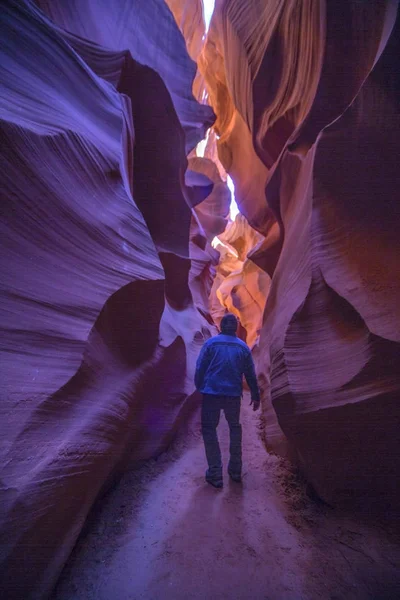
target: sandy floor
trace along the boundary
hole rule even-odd
[[[384,527],[357,522],[341,513],[311,501],[294,472],[281,460],[266,453],[258,436],[259,418],[248,406],[246,398],[242,413],[244,434],[244,476],[242,485],[233,483],[226,475],[223,490],[216,490],[204,482],[205,458],[197,417],[188,433],[157,461],[151,461],[139,470],[127,474],[94,512],[62,576],[53,600],[191,600],[248,600],[305,599],[309,600],[400,599],[400,547],[398,538]],[[225,464],[228,451],[228,428],[222,417],[219,429]]]

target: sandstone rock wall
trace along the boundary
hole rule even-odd
[[[197,67],[187,55],[185,43],[165,2],[75,3],[14,1],[3,2],[0,15],[1,210],[0,214],[1,344],[1,531],[0,586],[6,598],[42,598],[48,595],[81,530],[93,502],[123,469],[162,451],[198,399],[193,393],[193,367],[201,344],[214,330],[206,311],[199,313],[190,290],[190,231],[195,207],[214,189],[210,178],[185,182],[186,155],[202,138],[214,119],[211,107],[199,105],[190,91]]]
[[[230,222],[224,232],[217,237],[216,248],[220,253],[220,258],[210,297],[211,312],[214,322],[219,324],[226,311],[231,312],[237,316],[240,322],[242,336],[251,349],[255,346],[259,339],[263,314],[270,287],[270,279],[269,275],[248,258],[249,253],[261,243],[264,238],[250,226],[243,215],[238,214],[233,222]]]
[[[267,441],[272,449],[295,456],[319,495],[330,503],[374,500],[380,506],[392,506],[398,495],[397,484],[400,464],[398,395],[399,391],[399,241],[397,142],[399,126],[399,25],[395,25],[398,2],[259,2],[232,0],[220,1],[199,65],[208,67],[206,75],[220,139],[219,155],[228,173],[235,163],[228,157],[244,156],[236,187],[243,190],[260,160],[266,168],[266,186],[253,195],[237,194],[241,211],[265,238],[249,256],[272,277],[258,350],[258,367],[264,391]],[[250,134],[234,140],[238,112]],[[247,150],[250,140],[259,160],[254,162]]]

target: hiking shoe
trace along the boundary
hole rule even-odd
[[[236,474],[229,471],[228,472],[228,473],[231,479],[235,482],[240,483],[242,480],[241,474]]]
[[[213,486],[214,487],[219,489],[223,487],[223,479],[217,480],[209,478],[206,477],[206,482]]]

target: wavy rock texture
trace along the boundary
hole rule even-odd
[[[269,223],[273,218],[265,201],[265,194],[264,190],[268,170],[256,154],[250,130],[239,111],[236,107],[229,88],[229,66],[227,57],[232,50],[231,45],[226,44],[224,35],[226,20],[223,11],[224,4],[217,2],[205,44],[198,60],[199,69],[204,77],[209,96],[209,100],[217,116],[214,128],[219,137],[216,141],[216,146],[218,150],[218,157],[224,168],[230,174],[235,186],[235,198],[240,210],[254,228],[265,235],[268,231]]]
[[[327,6],[325,56],[316,98],[304,127],[294,137],[281,158],[267,188],[267,196],[281,215],[283,248],[273,279],[270,309],[267,314],[265,343],[270,347],[272,399],[281,427],[294,447],[305,472],[319,494],[330,503],[368,497],[377,498],[384,506],[397,496],[398,457],[397,398],[400,383],[398,366],[400,350],[398,303],[400,291],[395,273],[400,248],[393,232],[399,226],[395,195],[399,185],[393,150],[399,126],[398,93],[400,81],[394,65],[399,48],[398,31],[394,32],[381,56],[395,17],[391,4],[373,3],[363,7],[353,3],[339,18],[331,4]],[[343,92],[330,95],[333,73],[345,50],[336,41],[334,32],[345,26],[348,34],[347,60],[338,87]],[[381,126],[377,127],[375,118],[379,113]]]
[[[202,177],[209,182],[213,182],[213,190],[204,201],[194,207],[190,231],[190,246],[191,268],[189,276],[189,286],[192,293],[195,306],[208,320],[213,323],[209,306],[216,270],[220,257],[218,253],[212,246],[212,242],[215,236],[222,233],[228,224],[228,218],[231,199],[231,194],[226,183],[221,177],[218,167],[211,159],[202,157],[194,157],[189,159],[186,180],[195,183],[200,183]]]
[[[217,239],[219,244],[215,247],[221,255],[217,269],[210,298],[211,306],[211,312],[214,322],[219,323],[226,310],[235,314],[239,318],[243,337],[251,349],[259,339],[262,317],[270,285],[270,277],[252,261],[248,257],[249,251],[264,240],[262,236],[251,228],[244,216],[238,214],[236,218]]]
[[[196,182],[200,173],[214,183],[213,191],[206,200],[196,206],[191,235],[192,263],[191,288],[198,308],[207,318],[219,323],[226,310],[231,310],[241,319],[241,335],[253,346],[259,335],[262,314],[270,278],[251,262],[246,259],[246,253],[250,252],[255,244],[260,244],[263,237],[259,235],[241,218],[234,224],[227,220],[231,195],[226,184],[228,171],[235,184],[235,196],[242,211],[253,226],[263,233],[268,231],[274,221],[273,217],[266,204],[264,190],[267,170],[255,152],[250,132],[239,113],[232,108],[233,114],[231,123],[221,125],[218,120],[221,115],[220,104],[230,97],[224,77],[222,52],[220,48],[222,36],[221,20],[218,16],[220,7],[218,3],[206,37],[200,0],[167,0],[185,40],[189,54],[198,63],[198,71],[193,86],[194,95],[203,102],[211,102],[217,115],[217,122],[197,149],[189,154],[189,170],[185,180]],[[238,261],[236,249],[231,255],[223,244],[216,246],[217,253],[210,245],[214,237],[222,233],[228,224],[226,235],[240,245],[245,238],[246,251]]]
[[[201,343],[215,330],[195,307],[189,286],[190,262],[189,239],[194,207],[211,193],[213,185],[208,177],[185,184],[186,154],[202,137],[214,119],[211,109],[196,102],[190,91],[196,68],[186,53],[184,41],[165,3],[121,2],[120,7],[87,3],[38,3],[56,23],[49,20],[31,2],[5,1],[0,16],[1,58],[0,62],[1,192],[1,301],[2,455],[0,532],[3,539],[0,570],[1,589],[7,598],[42,598],[48,594],[72,548],[95,499],[124,468],[160,452],[198,399],[193,395],[193,368]],[[155,10],[160,18],[148,20]]]
[[[399,389],[399,280],[396,274],[399,257],[398,229],[399,225],[398,199],[399,179],[396,150],[399,126],[399,25],[392,32],[397,10],[397,2],[345,3],[339,11],[336,2],[269,2],[262,7],[257,0],[220,2],[215,24],[219,29],[219,54],[224,65],[208,76],[208,82],[223,81],[221,96],[211,97],[221,137],[231,134],[235,111],[239,112],[251,133],[255,150],[268,171],[265,195],[274,218],[256,226],[266,237],[250,256],[272,276],[259,347],[259,368],[264,388],[270,387],[270,400],[265,400],[268,442],[275,450],[284,451],[285,437],[319,495],[330,503],[374,499],[386,507],[398,497]],[[252,223],[253,212],[242,202],[243,212]],[[205,44],[205,58],[214,49]]]
[[[69,32],[92,41],[101,46],[115,50],[128,50],[136,61],[151,68],[158,73],[163,80],[171,96],[177,114],[186,134],[186,148],[188,152],[203,138],[208,127],[212,125],[214,118],[209,106],[197,104],[192,94],[192,82],[196,72],[196,66],[190,59],[186,51],[185,41],[177,29],[173,16],[166,3],[160,0],[150,0],[144,3],[137,0],[121,0],[111,3],[106,0],[74,0],[67,2],[60,0],[37,0],[38,6],[57,24]]]
[[[165,0],[166,4],[168,5],[185,40],[188,53],[192,60],[197,63],[198,58],[203,49],[205,36],[205,25],[203,17],[203,4],[202,0],[190,0],[190,2],[179,0]],[[198,68],[192,86],[193,96],[202,103],[206,98],[207,90],[206,90],[204,77]]]

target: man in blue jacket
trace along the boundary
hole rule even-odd
[[[230,428],[230,459],[227,472],[234,481],[241,482],[242,454],[242,429],[240,423],[240,403],[242,394],[243,374],[250,388],[253,410],[257,410],[260,405],[260,395],[253,360],[249,347],[236,336],[238,323],[236,317],[232,314],[226,314],[221,321],[221,333],[209,339],[203,346],[196,364],[195,383],[197,389],[203,394],[202,413],[202,432],[208,465],[208,469],[206,473],[206,481],[215,487],[221,488],[223,484],[221,454],[217,434],[217,428],[219,420],[222,408]]]

